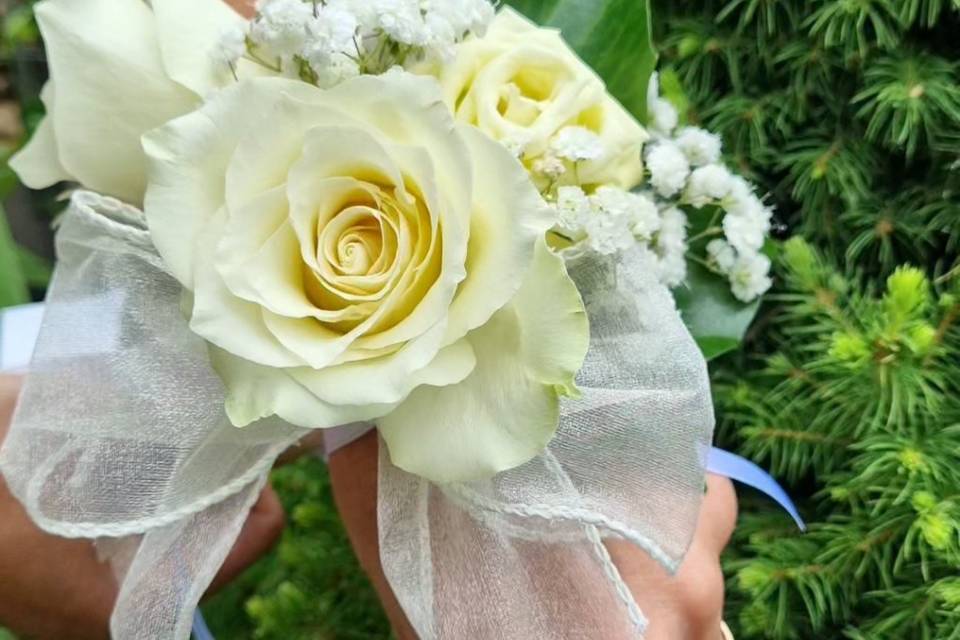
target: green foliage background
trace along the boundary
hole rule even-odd
[[[42,54],[37,47],[38,31],[32,16],[32,3],[7,3],[0,1],[0,60],[4,69],[5,85],[0,91],[7,108],[17,104],[12,111],[8,109],[4,124],[7,129],[0,136],[0,308],[30,302],[32,292],[42,292],[49,278],[50,263],[15,241],[9,225],[3,202],[15,191],[18,185],[17,178],[7,164],[8,159],[32,130],[44,113],[39,98],[39,84],[35,73],[38,60]],[[48,202],[38,199],[38,210],[49,210]],[[15,111],[19,111],[20,123],[10,122]]]
[[[216,638],[223,640],[267,639],[302,640],[385,640],[391,635],[375,593],[358,565],[334,506],[329,480],[324,463],[316,458],[305,458],[290,466],[275,471],[271,479],[288,515],[287,527],[277,548],[230,587],[204,607],[206,618]]]
[[[683,97],[687,120],[722,134],[730,161],[768,190],[778,212],[781,237],[795,236],[781,247],[776,284],[740,350],[711,364],[722,442],[772,470],[791,487],[812,527],[800,536],[780,514],[747,497],[727,560],[729,616],[740,638],[895,640],[960,638],[960,261],[960,2],[953,0],[705,0],[680,3],[654,0],[654,16],[665,89]]]
[[[729,161],[768,192],[779,213],[777,281],[741,347],[711,362],[722,442],[772,469],[791,489],[812,527],[806,535],[796,533],[788,519],[764,502],[745,494],[738,531],[727,558],[728,616],[740,638],[885,640],[960,639],[960,223],[960,0],[653,0],[653,31],[661,53],[662,90],[683,109],[685,120],[723,134]],[[324,464],[309,458],[275,473],[273,479],[290,516],[280,547],[204,608],[217,637],[227,639],[380,639],[390,635],[372,590],[359,570],[333,506]],[[643,111],[642,77],[653,61],[644,44],[649,23],[625,20],[641,0],[516,2],[516,6],[561,25],[595,66],[607,69],[617,94],[639,114]],[[16,84],[7,91],[23,101],[26,132],[40,113],[21,51],[36,51],[36,33],[25,4],[1,3],[0,57]],[[41,293],[47,268],[13,242],[0,210],[0,305],[22,302]],[[5,164],[0,164],[0,197],[16,187]],[[630,47],[629,65],[610,55],[613,40]],[[600,23],[607,47],[582,35]],[[46,217],[50,201],[40,198],[36,208]],[[6,140],[2,160],[19,142]],[[696,287],[680,296],[703,299]],[[732,341],[725,335],[717,351],[729,349]]]

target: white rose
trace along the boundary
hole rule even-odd
[[[600,158],[582,161],[578,166],[579,184],[609,184],[629,190],[641,182],[643,173],[641,151],[648,134],[606,90],[603,82],[566,44],[558,31],[537,26],[510,8],[503,8],[497,15],[484,38],[471,38],[458,46],[455,60],[437,69],[428,69],[440,78],[445,98],[459,121],[475,125],[490,136],[507,145],[522,145],[523,159],[528,166],[548,151],[555,136],[567,126],[581,127],[597,135],[604,152]]]
[[[150,172],[145,211],[156,246],[170,269],[190,293],[190,326],[213,345],[211,357],[227,388],[227,412],[234,424],[243,425],[274,414],[303,427],[329,427],[358,420],[377,419],[395,465],[433,480],[450,481],[486,476],[522,464],[540,452],[556,430],[560,394],[571,388],[589,339],[580,298],[560,259],[545,247],[544,234],[552,223],[550,212],[520,165],[507,150],[472,127],[454,124],[434,79],[398,72],[352,79],[326,92],[296,80],[264,78],[242,82],[219,93],[200,109],[144,136]]]
[[[140,0],[45,0],[36,6],[50,61],[51,80],[44,92],[49,115],[13,166],[28,185],[41,188],[65,179],[138,205],[143,201],[156,247],[187,293],[191,327],[211,343],[211,359],[226,384],[228,415],[239,426],[273,413],[301,426],[324,427],[376,417],[396,465],[434,480],[449,481],[486,476],[525,462],[541,451],[557,427],[560,394],[570,387],[588,344],[586,314],[561,259],[547,251],[542,237],[552,218],[522,167],[499,145],[472,128],[455,125],[434,80],[402,74],[353,79],[328,92],[285,78],[257,78],[263,69],[240,59],[238,81],[214,54],[224,34],[244,23],[219,0],[152,0],[151,7]]]
[[[48,113],[28,145],[10,162],[24,183],[33,188],[44,188],[61,181],[76,181],[88,188],[136,204],[141,204],[146,184],[146,162],[140,142],[141,134],[200,106],[202,98],[220,86],[234,81],[227,64],[213,54],[221,45],[223,34],[242,26],[246,21],[220,0],[153,0],[152,7],[141,0],[46,0],[35,5],[36,17],[45,43],[51,78],[41,94]],[[259,74],[261,69],[242,59],[237,69],[241,77]]]

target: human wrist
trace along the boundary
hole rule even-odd
[[[19,394],[21,385],[21,377],[5,374],[0,374],[0,444],[2,444],[8,431]]]

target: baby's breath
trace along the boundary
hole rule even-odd
[[[321,87],[328,87],[359,74],[378,74],[425,59],[449,60],[456,44],[472,34],[482,35],[495,14],[493,5],[487,0],[261,0],[256,15],[244,31],[225,34],[213,55],[236,77],[238,60],[244,58],[276,73],[294,77]]]

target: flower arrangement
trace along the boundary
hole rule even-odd
[[[91,0],[81,8],[66,0],[45,0],[36,10],[50,59],[51,78],[42,95],[49,114],[12,164],[26,184],[38,188],[65,181],[80,185],[59,227],[59,263],[22,408],[0,459],[12,486],[38,524],[60,535],[125,538],[135,546],[113,622],[115,636],[126,636],[147,617],[161,637],[181,637],[208,573],[278,454],[309,432],[374,421],[382,441],[379,507],[385,572],[422,637],[469,637],[498,616],[521,638],[541,608],[564,610],[547,596],[524,611],[497,611],[494,598],[477,600],[471,613],[449,608],[463,605],[466,568],[497,573],[503,589],[530,581],[509,558],[521,540],[568,542],[567,553],[589,552],[583,579],[599,580],[597,611],[614,605],[622,616],[601,623],[640,635],[646,623],[602,545],[604,535],[628,538],[669,568],[677,567],[696,520],[713,423],[703,355],[683,325],[668,287],[686,288],[688,261],[726,281],[736,299],[754,303],[771,285],[763,252],[772,214],[750,185],[721,164],[719,139],[700,128],[677,128],[677,114],[645,76],[631,113],[557,31],[487,2],[264,0],[249,21],[216,0]],[[669,519],[653,506],[631,507],[620,499],[642,485],[658,487],[650,505],[673,504]],[[175,615],[143,607],[160,590],[177,604]],[[50,414],[44,400],[55,381],[72,391]],[[486,539],[490,552],[439,561],[434,556],[469,548]],[[557,629],[595,628],[596,620],[560,618]],[[167,553],[178,554],[175,585],[167,577]],[[424,539],[445,540],[443,550],[421,549]],[[637,120],[649,106],[651,125]]]
[[[688,220],[681,207],[721,209],[724,238],[715,238],[708,246],[707,267],[729,278],[732,292],[740,301],[751,302],[770,288],[769,259],[761,252],[770,229],[771,211],[755,194],[752,185],[722,166],[720,137],[696,127],[678,127],[678,111],[659,95],[656,74],[650,80],[648,99],[654,123],[647,132],[606,92],[602,82],[557,35],[506,9],[497,18],[488,0],[424,3],[411,1],[310,3],[303,0],[266,1],[249,25],[238,25],[224,32],[215,53],[238,80],[238,66],[253,63],[266,72],[293,76],[324,88],[360,74],[380,74],[396,66],[435,75],[457,120],[472,124],[506,146],[524,164],[544,198],[557,210],[551,237],[555,246],[611,253],[643,243],[657,258],[661,281],[672,287],[683,284],[686,274]],[[530,66],[527,82],[536,83],[542,58],[529,56],[532,52],[556,66],[550,72],[563,76],[564,85],[550,98],[546,113],[533,114],[544,105],[524,93],[530,86],[504,85],[505,76]],[[647,175],[636,151],[653,138],[646,152]],[[504,113],[494,116],[493,109],[502,99]],[[631,193],[646,180],[650,188]]]

